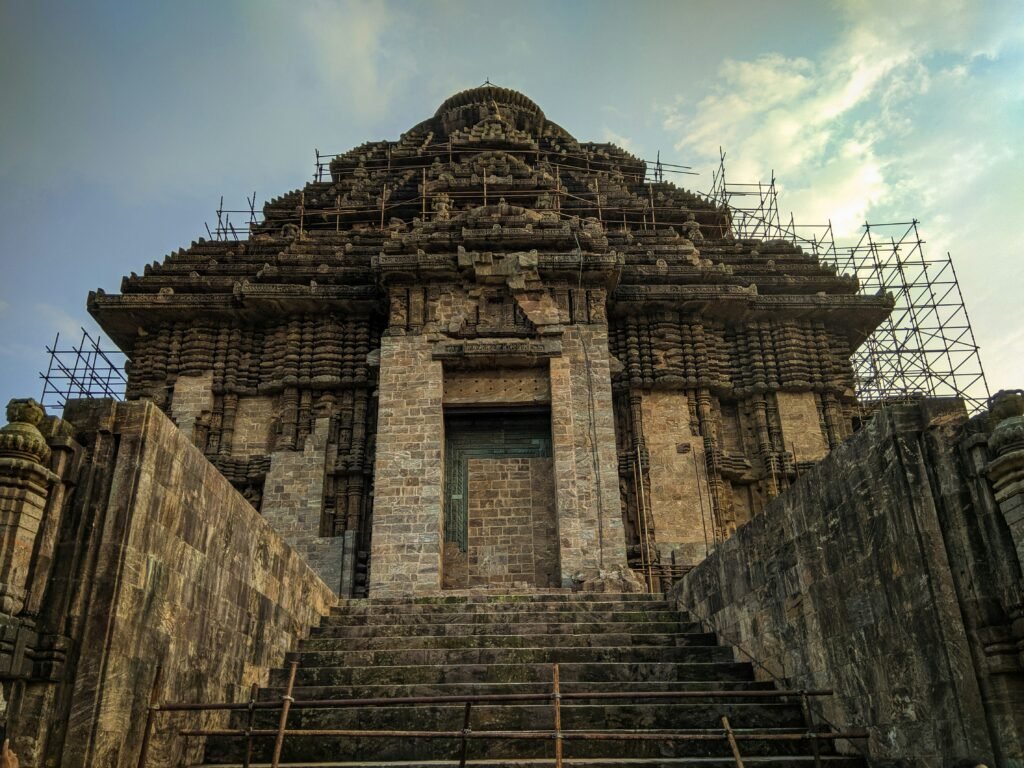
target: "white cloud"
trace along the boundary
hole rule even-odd
[[[612,130],[605,126],[602,131],[601,138],[601,142],[612,143],[629,152],[635,155],[638,154],[638,150],[633,140],[623,135]]]
[[[793,209],[798,224],[831,221],[838,238],[854,238],[864,222],[922,219],[928,254],[938,256],[949,250],[956,261],[961,285],[995,387],[1024,379],[1022,356],[1010,349],[1021,342],[1020,334],[1003,335],[1003,329],[1024,326],[1024,310],[997,276],[1012,274],[1019,251],[1006,240],[1024,200],[1019,178],[1024,171],[1024,154],[1019,151],[1019,124],[1024,111],[1021,62],[1024,52],[1024,5],[1006,2],[984,6],[958,0],[936,3],[917,0],[895,7],[872,0],[850,0],[841,7],[848,24],[838,38],[812,59],[768,54],[749,60],[728,60],[721,65],[718,78],[698,101],[677,101],[663,112],[665,129],[673,133],[685,162],[707,167],[717,163],[719,146],[727,150],[726,178],[734,183],[767,180],[773,171],[778,179],[783,219]]]
[[[408,19],[391,5],[363,0],[347,2],[319,0],[302,5],[301,25],[313,50],[324,91],[323,98],[343,99],[350,111],[365,117],[379,117],[387,112],[397,94],[415,72],[415,64],[405,51],[399,40],[408,32]]]

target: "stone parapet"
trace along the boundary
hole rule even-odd
[[[907,766],[941,768],[957,758],[994,765],[1014,765],[1024,757],[1024,674],[1019,662],[1020,564],[984,473],[986,462],[986,435],[966,420],[962,405],[926,401],[920,405],[883,408],[860,433],[836,449],[685,576],[673,594],[676,600],[761,664],[760,673],[795,688],[832,688],[837,694],[823,713],[830,720],[868,728],[868,756],[875,761],[902,759]]]
[[[62,481],[52,487],[32,558],[25,608],[20,616],[0,622],[0,678],[20,677],[17,687],[4,686],[9,704],[7,730],[23,764],[62,767],[93,765],[127,768],[136,766],[149,697],[160,668],[159,699],[181,701],[244,700],[252,683],[265,682],[269,667],[281,664],[285,654],[336,602],[335,594],[158,408],[148,402],[75,401],[64,409],[75,435],[51,421],[40,423]],[[185,722],[211,724],[209,718],[158,722],[150,766],[177,766],[197,761],[202,744],[180,741],[176,732]]]

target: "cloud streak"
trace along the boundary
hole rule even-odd
[[[662,109],[664,129],[674,136],[676,149],[693,165],[717,165],[719,146],[727,150],[727,178],[735,182],[767,180],[773,171],[779,180],[781,212],[794,211],[797,223],[832,223],[837,239],[856,239],[864,222],[922,219],[930,253],[952,252],[958,263],[962,288],[978,327],[993,329],[977,336],[997,353],[986,357],[991,384],[1004,387],[1024,375],[1019,356],[1005,356],[1006,342],[996,329],[1024,324],[1024,311],[991,281],[991,276],[1006,273],[1008,255],[1005,229],[1018,219],[1024,200],[1019,178],[1024,169],[1018,138],[1024,107],[1024,9],[1015,3],[976,4],[958,0],[904,3],[898,9],[865,0],[843,3],[845,24],[833,41],[813,57],[768,52],[749,59],[726,58],[711,86],[694,100],[679,99]]]
[[[326,98],[341,98],[351,111],[364,118],[379,118],[387,113],[395,98],[415,72],[414,64],[400,41],[408,32],[409,18],[393,6],[382,3],[355,0],[343,2],[332,0],[320,0],[303,5],[300,26],[311,47],[316,66],[316,72]]]

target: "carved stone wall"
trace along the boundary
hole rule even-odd
[[[373,141],[333,158],[314,181],[270,201],[245,240],[200,241],[124,279],[120,295],[91,294],[88,305],[104,329],[132,357],[127,396],[150,399],[173,416],[209,458],[259,510],[273,453],[300,450],[318,418],[329,419],[318,537],[345,536],[357,554],[345,565],[344,588],[363,595],[373,535],[371,515],[386,510],[373,486],[389,466],[374,459],[378,412],[392,420],[375,398],[382,336],[419,338],[424,352],[431,343],[449,381],[442,406],[551,404],[557,438],[576,458],[554,458],[560,525],[569,532],[562,575],[620,567],[614,552],[625,547],[634,568],[648,555],[690,565],[702,556],[691,488],[668,495],[664,480],[681,460],[665,453],[673,438],[643,414],[643,393],[673,393],[689,411],[671,422],[689,421],[688,441],[700,460],[697,494],[705,498],[712,539],[722,539],[851,433],[856,409],[849,355],[891,310],[891,298],[859,295],[856,278],[837,274],[791,242],[736,239],[728,211],[669,183],[648,181],[644,162],[613,145],[579,142],[522,94],[489,85],[455,95],[396,141]],[[404,418],[436,423],[435,413],[408,412]],[[521,371],[549,369],[549,380]]]

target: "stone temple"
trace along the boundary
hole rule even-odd
[[[126,401],[71,401],[60,418],[13,400],[0,436],[0,678],[4,681],[7,735],[25,765],[1024,765],[1024,397],[1005,392],[987,414],[969,420],[962,402],[932,399],[886,406],[858,403],[850,357],[892,310],[892,297],[864,295],[856,282],[791,243],[734,237],[730,209],[666,182],[649,182],[646,163],[613,145],[578,141],[521,93],[488,85],[454,95],[397,140],[369,142],[330,161],[328,174],[269,202],[245,239],[201,240],[124,279],[120,294],[90,293],[88,311],[130,359]],[[267,703],[246,714],[177,714],[152,704]],[[552,736],[552,664],[566,697]],[[375,699],[362,707],[303,706],[302,700]],[[274,744],[283,700],[293,706],[283,744]],[[486,735],[515,730],[543,734],[524,740]],[[543,701],[464,697],[545,694]],[[828,690],[819,700],[785,691]]]

